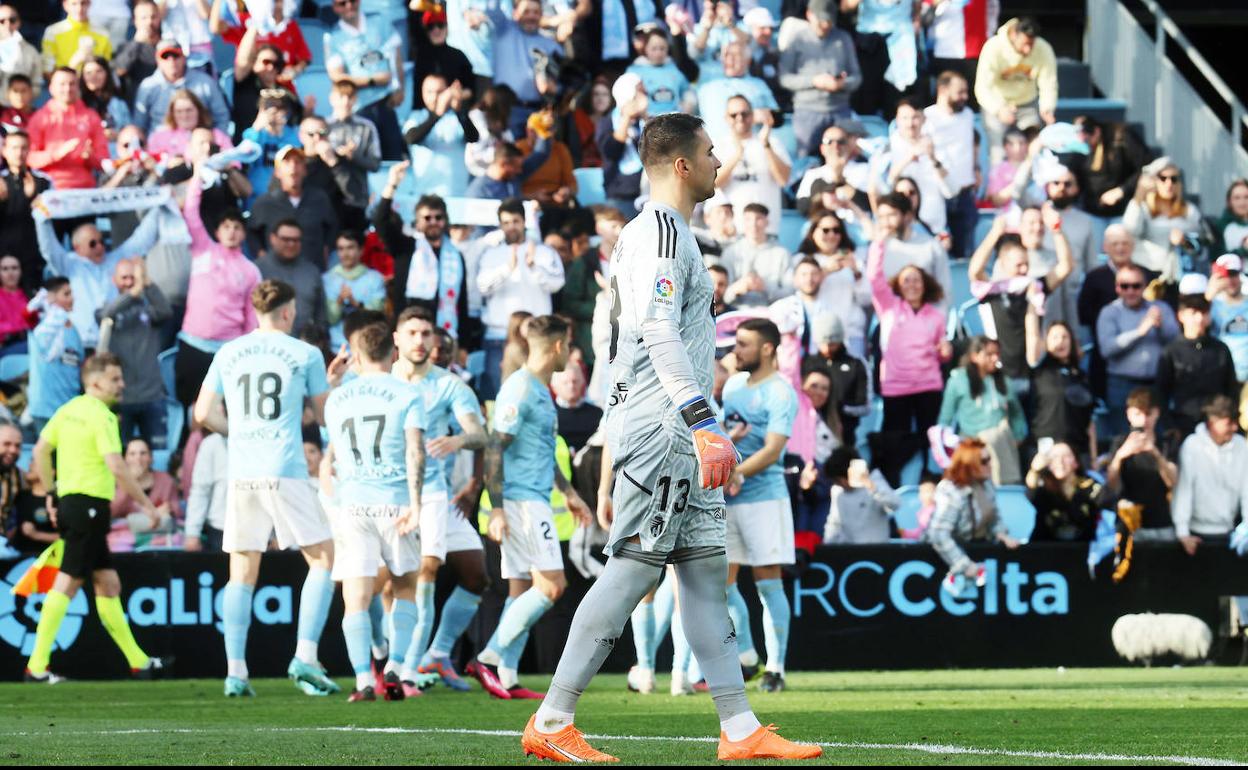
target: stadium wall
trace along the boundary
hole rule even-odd
[[[1248,593],[1248,569],[1224,544],[1206,543],[1192,559],[1173,544],[1137,544],[1131,570],[1120,585],[1110,579],[1112,556],[1089,575],[1086,545],[1028,545],[1017,551],[971,548],[971,556],[988,564],[988,581],[973,600],[955,600],[938,588],[945,570],[929,546],[908,545],[820,548],[799,580],[786,581],[794,612],[788,662],[790,670],[816,670],[1115,665],[1120,662],[1112,648],[1109,629],[1120,615],[1137,612],[1184,612],[1198,616],[1218,631],[1221,597]],[[150,654],[174,654],[179,677],[219,677],[225,669],[220,620],[227,565],[221,555],[157,552],[114,556],[125,590],[123,600],[137,639]],[[283,676],[294,646],[298,594],[307,567],[297,552],[266,555],[254,601],[248,657],[253,676]],[[84,591],[72,603],[53,658],[54,669],[74,679],[125,676],[125,662],[99,624]],[[31,561],[0,561],[0,680],[19,680],[34,637],[41,597],[26,601],[8,591]],[[524,669],[553,671],[577,603],[589,583],[570,570],[571,587],[563,599],[535,629]],[[341,602],[337,599],[321,644],[321,660],[335,675],[349,672],[340,626]],[[487,639],[501,609],[502,594],[489,596],[469,637]],[[609,670],[625,670],[634,661],[631,637],[627,628],[607,664]],[[760,613],[752,587],[743,590],[754,611],[755,639],[762,640]],[[670,658],[670,641],[660,653],[660,670]]]

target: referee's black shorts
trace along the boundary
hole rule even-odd
[[[71,494],[59,498],[57,513],[58,528],[66,544],[60,571],[74,578],[87,580],[95,570],[112,568],[111,555],[107,540],[111,525],[110,502],[105,499],[79,494]]]

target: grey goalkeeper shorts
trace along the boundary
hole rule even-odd
[[[614,519],[605,552],[613,556],[619,544],[638,535],[642,550],[663,555],[688,548],[725,547],[725,507],[722,489],[704,490],[700,485],[697,460],[688,441],[679,446],[661,429],[650,440],[635,442],[632,450],[625,458],[615,460],[613,500]]]

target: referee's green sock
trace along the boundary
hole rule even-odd
[[[101,621],[106,630],[125,656],[128,664],[132,670],[145,668],[150,658],[138,645],[133,636],[127,620],[124,614],[120,597],[107,597],[96,595],[95,605]]]
[[[51,589],[46,595],[43,602],[36,632],[35,646],[27,664],[27,670],[39,677],[47,671],[50,658],[57,634],[65,616],[71,599],[65,594]]]

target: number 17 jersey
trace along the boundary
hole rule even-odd
[[[662,385],[642,339],[642,324],[649,320],[675,320],[699,391],[709,402],[712,397],[715,355],[715,325],[711,311],[713,288],[695,238],[681,215],[669,206],[648,202],[640,213],[622,229],[611,259],[611,292],[610,393],[606,414],[609,449],[618,464],[661,431],[692,453],[691,435]]]
[[[302,418],[305,398],[315,397],[328,390],[325,362],[319,349],[283,333],[255,331],[227,343],[216,353],[203,384],[224,397],[228,422],[228,472],[230,480],[273,478],[308,479],[307,465],[302,446]]]

